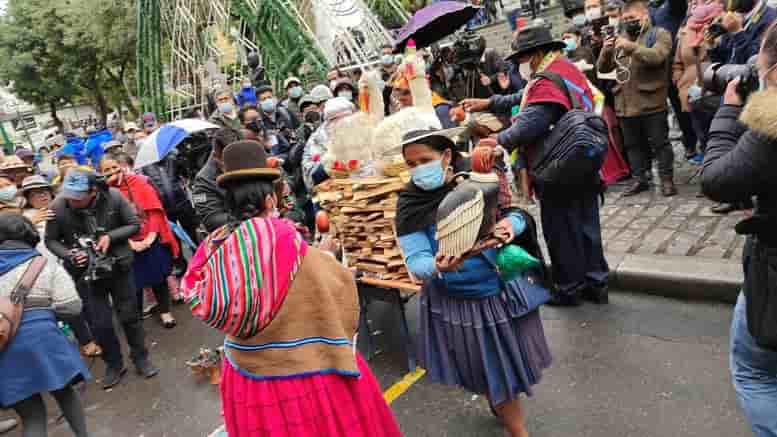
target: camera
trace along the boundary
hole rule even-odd
[[[85,271],[81,278],[88,283],[92,283],[101,280],[109,278],[113,275],[116,262],[116,258],[100,252],[95,249],[96,239],[89,237],[81,237],[77,239],[77,249],[86,252],[88,259]],[[99,236],[104,233],[98,233]]]
[[[471,70],[480,63],[480,60],[484,53],[486,48],[486,41],[482,36],[472,31],[466,31],[459,36],[454,42],[453,49],[455,62],[463,68]]]
[[[204,166],[210,155],[211,151],[211,141],[206,131],[193,133],[178,145],[176,153],[171,153],[172,157],[176,162],[176,165],[182,177],[189,180],[194,179],[198,171]]]
[[[601,33],[604,39],[608,39],[616,37],[617,33],[617,30],[615,26],[609,24],[601,27]]]
[[[747,64],[726,64],[714,63],[708,66],[703,75],[703,81],[704,89],[720,95],[724,94],[729,82],[737,78],[741,80],[737,86],[737,92],[743,100],[747,100],[750,94],[759,89],[759,80],[754,58],[751,58]]]

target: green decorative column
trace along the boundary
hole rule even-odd
[[[163,117],[166,111],[163,77],[163,65],[161,57],[161,42],[162,38],[161,23],[161,13],[160,0],[138,0],[137,18],[138,34],[136,51],[137,55],[137,95],[139,99],[141,111],[156,113],[158,117]]]

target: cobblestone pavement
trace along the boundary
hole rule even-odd
[[[699,257],[728,260],[739,263],[745,238],[736,234],[733,229],[735,224],[744,217],[744,212],[739,211],[726,215],[719,215],[711,212],[710,207],[716,205],[712,201],[698,196],[700,191],[699,176],[700,166],[689,164],[683,158],[683,147],[675,143],[675,180],[679,193],[676,197],[664,198],[659,191],[660,187],[656,177],[651,191],[632,197],[622,197],[622,193],[631,185],[631,180],[608,187],[604,204],[601,208],[602,234],[606,253],[626,253],[644,255],[669,255]],[[532,205],[528,210],[538,217],[538,206]]]

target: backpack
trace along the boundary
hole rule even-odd
[[[43,269],[47,263],[47,259],[40,255],[33,258],[12,291],[9,297],[0,297],[0,353],[8,346],[15,336],[21,323],[24,305],[25,300]]]
[[[539,145],[532,159],[532,175],[536,186],[540,190],[564,189],[565,191],[599,187],[600,181],[599,172],[603,164],[609,140],[608,126],[603,118],[583,108],[577,96],[572,93],[562,77],[556,73],[544,72],[536,75],[551,81],[563,91],[564,91],[572,104],[572,108],[561,117],[549,133]]]

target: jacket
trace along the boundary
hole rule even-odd
[[[128,271],[132,267],[133,253],[128,242],[129,238],[140,230],[140,222],[129,203],[118,190],[110,188],[106,190],[100,190],[92,206],[81,210],[77,210],[70,207],[66,199],[60,196],[53,201],[51,209],[56,217],[52,220],[48,221],[46,225],[45,238],[46,247],[56,256],[67,261],[64,266],[77,279],[83,272],[83,268],[78,268],[70,263],[70,250],[77,247],[78,237],[96,237],[97,229],[103,229],[110,238],[110,244],[107,255],[120,259],[118,266]]]
[[[715,63],[734,64],[743,64],[748,62],[748,60],[759,52],[761,40],[764,33],[771,23],[777,19],[777,10],[769,6],[765,6],[763,12],[759,15],[757,11],[753,17],[757,19],[751,23],[745,23],[745,29],[736,33],[723,35],[720,39],[717,47],[711,48],[709,52],[710,60]]]
[[[300,125],[303,119],[302,118],[301,110],[299,104],[300,99],[295,99],[287,98],[281,102],[281,106],[286,110],[291,118],[292,125],[294,126],[293,129],[297,129]]]
[[[769,90],[752,94],[745,108],[728,105],[722,106],[711,124],[708,143],[704,161],[701,181],[704,194],[715,201],[726,202],[740,201],[755,196],[759,197],[755,214],[762,213],[777,212],[777,174],[774,170],[777,159],[777,89]]]
[[[226,192],[216,182],[217,177],[223,173],[223,170],[218,166],[216,161],[211,156],[206,163],[196,176],[192,188],[192,196],[195,209],[199,218],[209,233],[230,222],[231,217],[226,209],[225,202]]]
[[[630,56],[619,50],[617,54],[613,47],[603,48],[597,63],[597,68],[600,73],[609,73],[616,69],[616,58],[621,65],[630,65],[630,78],[625,84],[615,84],[612,90],[615,97],[615,112],[618,117],[636,117],[666,111],[669,84],[667,80],[672,49],[672,39],[670,34],[667,30],[650,25],[640,36],[637,41],[638,47]],[[650,48],[647,41],[654,38],[655,40]]]
[[[685,32],[681,30],[677,47],[672,65],[672,81],[678,89],[679,96],[683,112],[690,112],[690,107],[688,101],[688,91],[691,86],[697,83],[698,77],[696,62],[703,63],[707,61],[707,50],[704,44],[699,45],[698,52],[694,48],[689,46]]]
[[[239,117],[231,118],[227,117],[218,110],[216,110],[210,117],[208,121],[217,125],[223,128],[226,127],[234,129],[235,131],[240,132],[242,128],[241,122]]]
[[[146,176],[157,191],[165,209],[168,215],[175,217],[177,213],[185,208],[185,204],[189,201],[187,196],[180,182],[180,175],[177,160],[178,151],[174,149],[162,161],[142,168],[141,173]]]
[[[679,30],[687,16],[688,0],[665,0],[660,6],[650,8],[650,17],[655,26],[662,28],[670,32],[673,41],[675,41]]]

